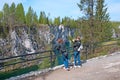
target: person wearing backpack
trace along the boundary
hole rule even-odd
[[[82,48],[80,37],[78,36],[77,38],[73,40],[73,48],[74,60],[74,67],[76,68],[77,67],[81,67],[82,65],[80,57],[80,51]]]

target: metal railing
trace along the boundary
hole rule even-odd
[[[55,53],[54,55],[52,50],[48,50],[46,51],[41,51],[29,54],[25,54],[21,55],[8,57],[4,58],[0,58],[0,69],[2,69],[7,66],[15,65],[16,64],[23,63],[31,61],[38,60],[42,61],[44,58],[51,58],[49,60],[51,64],[50,68],[51,67],[52,67],[53,56],[55,56]],[[48,55],[44,55],[46,52],[47,54]],[[39,56],[39,57],[38,58],[38,56]],[[31,59],[31,57],[32,57],[32,58]],[[42,55],[42,54],[43,54],[43,55]]]
[[[0,58],[0,70],[5,68],[6,67],[13,65],[13,66],[17,64],[26,63],[26,62],[35,61],[36,60],[39,64],[39,62],[43,63],[43,60],[46,58],[50,60],[48,60],[50,64],[49,68],[50,66],[51,68],[55,65],[54,62],[55,64],[56,54],[55,55],[54,50],[48,50],[46,51],[39,51],[34,53],[28,54],[23,54],[21,55],[8,57],[4,58]],[[81,52],[84,53],[85,53],[85,59],[86,57],[85,61],[87,58],[87,49],[86,48]],[[69,49],[70,56],[71,55],[73,55],[73,51],[71,46]],[[38,63],[34,64],[35,65]]]

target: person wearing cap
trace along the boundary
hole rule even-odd
[[[80,49],[81,45],[81,42],[80,37],[77,37],[77,38],[73,40],[73,48],[74,60],[74,67],[76,68],[77,67],[81,67],[81,63],[80,54],[81,47]]]

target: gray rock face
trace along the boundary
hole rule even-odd
[[[29,54],[33,53],[37,51],[41,51],[46,49],[47,46],[54,45],[54,42],[55,44],[58,38],[63,38],[64,40],[68,39],[69,35],[70,36],[72,37],[74,34],[74,29],[71,29],[67,27],[62,26],[64,25],[56,26],[51,26],[41,25],[40,27],[36,27],[34,26],[31,28],[25,26],[23,27],[15,27],[14,30],[11,31],[9,35],[10,35],[9,38],[3,39],[1,37],[0,42],[0,52],[1,58],[11,56],[16,56],[22,54]]]

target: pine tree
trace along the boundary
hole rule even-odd
[[[33,17],[33,25],[37,25],[39,23],[37,14],[35,13],[37,12],[34,12]]]
[[[54,19],[54,25],[59,26],[61,22],[60,21],[60,17],[58,17]]]
[[[3,15],[4,21],[3,19],[4,26],[7,26],[8,24],[9,13],[10,11],[9,10],[9,6],[6,2],[3,7]]]
[[[3,13],[4,12],[0,11],[0,38],[3,34]]]
[[[62,23],[65,27],[66,26],[69,24],[70,20],[70,18],[69,17],[65,17],[63,18],[62,19]]]
[[[109,24],[109,14],[107,13],[107,9],[105,5],[104,4],[104,0],[80,0],[80,2],[81,3],[77,4],[80,9],[83,13],[84,14],[85,14],[82,19],[82,23],[81,23],[83,31],[82,29],[82,32],[85,33],[87,32],[87,34],[83,36],[86,38],[87,38],[87,42],[93,43],[101,41],[104,41],[106,39],[110,39],[111,35],[111,28]]]
[[[97,42],[108,40],[111,38],[111,28],[109,24],[109,14],[107,13],[107,9],[105,5],[104,4],[104,0],[80,0],[80,2],[81,3],[77,4],[80,9],[80,11],[82,11],[84,15],[82,18],[82,20],[80,22],[82,23],[80,24],[82,28],[81,27],[82,31],[81,29],[84,39],[84,41],[90,45],[92,49],[93,47],[94,49],[94,44]]]
[[[83,30],[81,30],[83,33],[86,33],[86,31],[89,32],[87,35],[84,35],[84,38],[87,37],[87,42],[89,42],[89,43],[93,43],[93,38],[94,38],[94,35],[93,32],[94,30],[93,30],[94,24],[93,24],[93,19],[94,17],[93,16],[94,16],[94,4],[95,2],[93,0],[80,0],[80,3],[79,4],[77,4],[80,9],[80,11],[82,11],[83,12],[84,16],[83,16],[83,22],[82,22],[82,26],[83,28],[82,28]],[[86,25],[86,22],[87,22],[87,25]],[[85,22],[83,23],[83,22]],[[90,26],[88,27],[88,26]],[[87,29],[88,28],[88,29]],[[89,30],[89,31],[88,31]]]
[[[97,0],[96,9],[95,19],[97,24],[96,23],[96,27],[99,33],[96,34],[97,37],[99,34],[99,41],[105,41],[111,39],[112,34],[112,30],[109,19],[111,19],[109,17],[109,13],[107,13],[107,9],[105,3],[104,5],[105,1],[103,0]]]
[[[9,32],[9,27],[10,29],[9,25],[10,25],[9,21],[10,17],[8,16],[10,16],[9,11],[10,13],[9,8],[9,6],[6,2],[3,7],[3,27],[4,37],[8,37],[7,36]]]
[[[16,24],[21,25],[25,24],[25,16],[24,9],[22,3],[21,3],[17,5],[16,12],[15,11]]]
[[[15,11],[16,7],[14,2],[13,2],[10,7],[10,14],[14,14],[15,16]]]
[[[15,12],[16,10],[15,3],[11,3],[13,4],[10,6],[10,11],[9,15],[10,13],[9,17],[9,21],[11,26],[15,25],[15,20],[16,22],[15,17]]]
[[[3,13],[4,12],[0,11],[0,26],[4,26],[2,25],[3,19]]]
[[[33,22],[33,10],[30,6],[26,15],[26,23],[29,27],[32,26]]]
[[[40,11],[39,23],[42,24],[49,24],[47,22],[47,18],[45,12],[43,10],[41,13]]]

